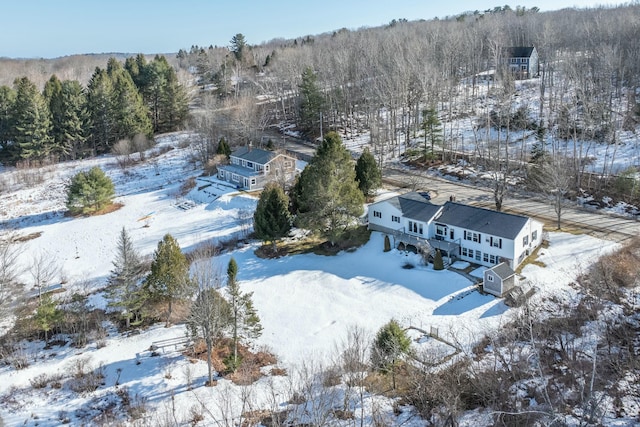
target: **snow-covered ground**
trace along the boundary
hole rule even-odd
[[[336,346],[345,338],[349,328],[358,325],[370,334],[394,317],[404,326],[429,331],[435,327],[445,341],[458,343],[466,352],[484,335],[508,321],[514,313],[502,300],[480,293],[468,279],[452,271],[435,271],[413,254],[396,251],[383,252],[383,237],[375,232],[368,243],[356,251],[330,257],[309,254],[262,260],[253,253],[259,243],[250,243],[217,257],[212,261],[224,269],[232,255],[238,263],[241,289],[252,293],[264,330],[255,347],[267,347],[278,357],[280,365],[292,373],[305,363],[328,364],[336,355]],[[236,192],[211,178],[197,180],[196,187],[184,196],[179,196],[179,188],[186,179],[199,174],[188,160],[190,150],[181,147],[189,134],[173,134],[162,139],[158,145],[174,147],[152,161],[121,171],[112,156],[61,165],[50,180],[31,188],[19,189],[0,195],[0,217],[14,226],[20,235],[42,234],[24,244],[20,262],[26,269],[39,253],[55,259],[62,272],[50,283],[65,281],[66,293],[98,291],[104,287],[114,257],[118,232],[125,226],[140,253],[150,255],[163,235],[171,232],[186,252],[205,242],[229,239],[246,231],[241,218],[255,209],[256,199]],[[167,328],[158,325],[136,336],[124,336],[111,327],[103,348],[93,343],[79,350],[68,345],[46,350],[40,343],[21,343],[31,366],[19,371],[7,365],[0,368],[0,418],[8,425],[58,426],[65,415],[76,425],[82,413],[95,417],[119,386],[147,399],[148,417],[175,410],[180,420],[187,419],[192,406],[205,407],[203,425],[211,425],[226,412],[239,415],[241,398],[247,389],[222,379],[216,387],[204,387],[206,363],[190,363],[182,354],[170,351],[151,358],[147,350],[153,341],[185,335],[184,325]],[[614,248],[614,244],[585,236],[549,233],[550,246],[542,250],[539,258],[547,266],[528,265],[522,273],[540,290],[534,299],[555,294],[572,298],[571,280],[598,256]],[[64,180],[77,171],[99,164],[114,180],[121,209],[102,216],[75,218],[64,216]],[[79,361],[86,358],[92,367],[104,366],[105,384],[93,392],[82,396],[63,388],[31,389],[31,381],[41,374],[66,376]],[[291,382],[285,377],[266,376],[251,388],[251,409],[286,407]],[[368,395],[365,405],[369,422],[374,404],[387,415],[391,425],[418,426],[423,424],[418,418],[395,417],[390,402]],[[416,348],[449,354],[451,347],[412,330]],[[104,300],[99,292],[90,299],[95,306],[104,307]],[[22,276],[23,283],[31,284],[31,278],[27,271]]]

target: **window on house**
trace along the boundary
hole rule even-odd
[[[532,236],[531,238],[533,242],[537,241],[537,230],[535,230],[532,232]]]
[[[483,256],[483,261],[487,263],[489,262],[489,255],[488,253],[484,253]]]
[[[392,214],[392,222],[400,223],[400,217],[396,216],[393,216]]]
[[[527,69],[527,65],[521,65],[521,69],[522,71],[526,71]]]
[[[373,213],[374,217],[378,218],[382,218],[381,212],[379,211],[373,211]]]
[[[482,252],[480,250],[476,250],[475,253],[475,258],[477,261],[481,261]]]
[[[528,244],[529,240],[529,236],[528,235],[524,235],[526,236],[523,236],[523,246],[526,246]]]
[[[284,163],[284,167],[288,169],[289,168],[291,168],[291,161],[285,161]]]
[[[481,234],[477,233],[470,232],[468,231],[464,231],[464,239],[467,240],[479,243],[481,242]]]
[[[493,275],[489,274],[487,276],[487,281],[492,282],[494,281],[494,279]]]
[[[254,166],[252,162],[247,162],[246,165],[246,167],[253,169]]]
[[[496,238],[492,237],[488,240],[490,241],[490,245],[493,247],[501,248],[502,246],[502,239],[500,238]]]
[[[528,62],[528,58],[522,58],[521,62],[523,63],[527,63]]]
[[[440,236],[446,236],[446,232],[447,230],[446,226],[438,224],[436,224],[436,234]]]
[[[254,185],[256,184],[256,179],[254,178],[251,179],[251,184]]]
[[[423,225],[413,221],[409,221],[409,232],[416,234],[423,234]]]
[[[232,174],[232,180],[235,182],[239,182],[239,176],[236,174]]]
[[[244,183],[244,187],[249,187],[249,180],[246,178],[245,177],[243,181]]]
[[[269,166],[268,164],[264,166],[264,170],[267,172],[269,172],[270,168],[270,164]]]
[[[489,262],[492,264],[497,264],[498,258],[498,257],[494,255],[490,255],[489,258]]]

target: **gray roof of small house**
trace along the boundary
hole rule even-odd
[[[495,211],[487,209],[449,201],[445,203],[440,215],[436,219],[437,222],[477,232],[505,238],[513,240],[525,226],[529,218],[524,216]]]
[[[524,46],[519,46],[515,47],[510,47],[506,48],[505,52],[507,57],[512,58],[527,58],[531,57],[535,48],[531,46],[528,47]]]
[[[262,175],[262,173],[255,171],[251,169],[235,165],[229,164],[231,165],[219,165],[217,169],[228,171],[239,175],[245,177],[253,177]]]
[[[508,279],[510,277],[516,274],[514,270],[510,267],[508,263],[504,262],[501,263],[496,265],[487,270],[487,271],[491,271],[502,280]]]
[[[386,200],[386,201],[401,211],[403,216],[404,217],[424,222],[429,222],[441,208],[441,206],[430,203],[424,196],[417,192],[411,192]]]
[[[259,164],[266,164],[278,156],[278,153],[271,151],[250,147],[241,147],[234,151],[231,155],[232,156]]]

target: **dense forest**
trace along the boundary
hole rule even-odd
[[[127,58],[123,64],[114,58],[109,59],[106,68],[97,67],[85,88],[78,80],[60,80],[54,73],[46,82],[42,91],[26,76],[16,78],[12,87],[4,85],[0,87],[0,161],[5,164],[37,165],[46,162],[74,159],[108,152],[117,147],[121,150],[138,150],[147,146],[154,133],[169,132],[182,127],[188,115],[188,100],[186,88],[178,81],[176,71],[163,56],[157,56],[149,63],[142,54]]]

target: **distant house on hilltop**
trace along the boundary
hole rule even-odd
[[[539,73],[539,67],[538,54],[536,48],[532,46],[528,47],[518,46],[520,47],[509,47],[504,50],[502,58],[503,64],[516,76],[521,79],[526,79],[536,77]]]
[[[394,238],[394,244],[398,247],[434,251],[438,249],[449,262],[458,259],[490,267],[505,262],[510,268],[515,269],[536,248],[542,243],[542,224],[525,216],[506,213],[450,201],[442,205],[433,204],[422,193],[412,192],[372,204],[368,212],[369,229],[386,233]]]
[[[285,181],[293,178],[295,171],[295,158],[288,155],[272,151],[255,148],[249,146],[239,148],[230,155],[230,163],[227,165],[220,165],[218,168],[218,178],[233,184],[238,188],[248,190],[253,190],[263,188],[268,182],[275,181]]]

